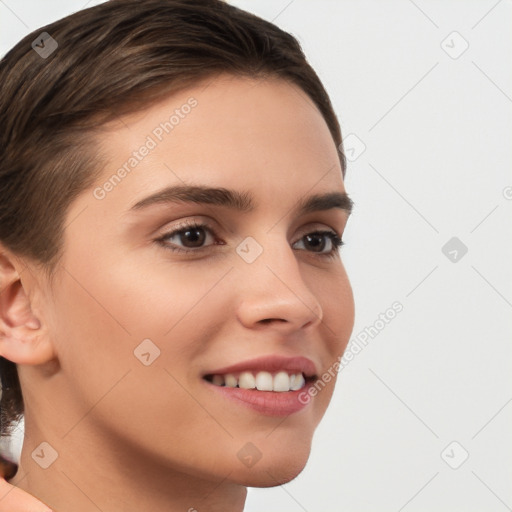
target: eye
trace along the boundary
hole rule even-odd
[[[156,240],[168,249],[177,252],[194,252],[204,248],[205,243],[208,239],[212,239],[215,243],[215,234],[212,228],[205,224],[195,222],[191,222],[179,227],[175,230],[160,237]],[[181,248],[177,244],[177,243],[183,244]]]
[[[224,245],[225,243],[217,239],[214,229],[207,224],[197,222],[193,221],[179,226],[174,230],[159,237],[156,241],[167,249],[179,253],[196,253],[213,245]],[[336,256],[338,250],[344,243],[341,238],[336,232],[324,230],[325,231],[314,231],[303,236],[293,244],[294,248],[305,251],[315,253],[320,257],[332,257]]]
[[[334,257],[338,250],[344,243],[341,238],[336,232],[330,231],[317,231],[306,234],[293,245],[301,244],[304,249],[310,252],[319,253],[320,256]]]

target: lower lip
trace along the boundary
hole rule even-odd
[[[312,397],[308,392],[308,388],[314,384],[307,382],[305,386],[299,390],[284,392],[260,391],[252,389],[232,388],[224,386],[218,386],[205,381],[208,386],[214,389],[225,397],[250,408],[262,414],[270,416],[286,416],[303,410],[310,402]]]

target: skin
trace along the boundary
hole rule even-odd
[[[351,287],[339,253],[330,259],[305,245],[303,236],[321,230],[344,232],[349,213],[338,208],[298,216],[294,211],[299,199],[314,194],[345,191],[337,150],[323,117],[305,93],[281,79],[258,80],[222,75],[171,96],[144,111],[108,124],[99,140],[109,162],[95,187],[103,184],[171,113],[193,96],[199,104],[103,199],[95,199],[92,188],[79,195],[67,212],[63,255],[52,286],[39,268],[2,248],[2,279],[10,298],[2,300],[1,354],[18,363],[24,397],[26,434],[19,471],[12,482],[58,511],[134,511],[243,510],[247,486],[275,486],[292,480],[303,470],[309,455],[313,433],[325,412],[334,390],[335,378],[302,410],[285,418],[264,415],[228,400],[206,385],[201,376],[206,371],[265,355],[306,356],[313,361],[321,375],[343,354],[354,323],[354,305]],[[136,202],[168,185],[202,184],[252,193],[255,209],[244,214],[222,206],[182,203],[159,204],[129,212]],[[173,252],[155,240],[192,220],[209,223],[216,234],[206,234],[204,249],[196,249],[185,236],[168,238],[167,245],[197,251],[188,255]],[[234,249],[249,235],[264,249],[254,263],[246,263]],[[151,339],[161,354],[147,367],[133,354],[143,339]],[[51,466],[43,470],[31,455],[44,440],[59,454]],[[247,467],[237,456],[238,451],[250,441],[263,455],[253,467]],[[17,510],[0,501],[0,510]],[[330,249],[328,236],[324,253]]]

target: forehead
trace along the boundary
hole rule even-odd
[[[183,155],[202,165],[213,166],[207,159],[214,152],[219,163],[231,162],[238,157],[254,156],[259,163],[266,160],[272,166],[274,162],[309,156],[322,160],[321,164],[335,164],[338,160],[338,154],[325,120],[311,99],[297,86],[279,78],[253,78],[222,75],[204,81],[175,94],[143,111],[120,118],[108,127],[102,138],[109,154],[118,161],[122,161],[136,148],[140,147],[148,138],[153,139],[157,147],[150,152],[154,155],[165,152],[167,158],[178,159]],[[286,148],[286,155],[279,151],[279,147]]]
[[[310,99],[300,88],[284,80],[275,78],[259,79],[221,75],[174,94],[144,110],[118,119],[106,127],[100,142],[103,152],[108,157],[108,164],[97,184],[108,187],[108,205],[127,210],[149,193],[170,185],[197,185],[257,191],[257,204],[263,199],[267,205],[283,205],[286,198],[297,198],[308,192],[321,193],[344,190],[338,152],[324,118]]]

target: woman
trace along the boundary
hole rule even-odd
[[[25,491],[56,511],[123,510],[243,510],[247,487],[269,487],[288,482],[301,473],[309,456],[312,436],[333,394],[337,367],[353,328],[354,308],[351,288],[338,251],[352,204],[344,186],[345,163],[339,126],[326,92],[295,39],[272,24],[218,0],[112,0],[67,17],[32,33],[15,46],[0,63],[1,191],[0,235],[2,434],[24,414],[25,435],[19,468],[10,483],[17,487],[0,502],[0,510],[22,510],[21,493]]]

